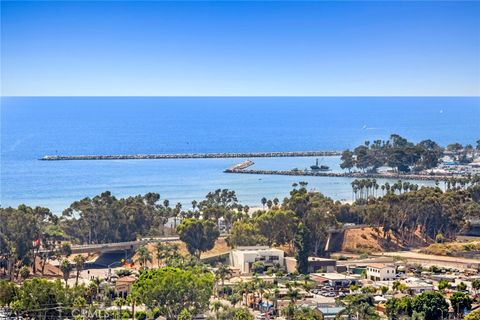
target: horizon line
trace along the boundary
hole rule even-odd
[[[378,98],[413,98],[411,97],[420,98],[433,98],[437,97],[452,98],[480,98],[480,95],[350,95],[352,96],[344,95],[0,95],[0,98],[59,98],[57,97],[66,98],[143,98],[147,97],[156,98]]]

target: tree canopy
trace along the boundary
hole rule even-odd
[[[214,277],[210,272],[205,272],[201,269],[197,268],[187,268],[183,269],[168,267],[143,271],[133,286],[132,292],[138,296],[140,301],[146,305],[151,310],[158,307],[161,315],[165,316],[168,320],[176,320],[182,311],[186,310],[191,314],[195,315],[207,309],[210,297],[213,293]]]
[[[181,240],[186,243],[189,253],[199,258],[201,253],[213,249],[216,239],[219,237],[220,233],[217,226],[213,221],[209,220],[203,220],[191,218],[189,219],[184,219],[181,224],[177,227],[177,231],[180,239]]]
[[[412,169],[416,171],[436,167],[443,153],[443,149],[438,144],[431,140],[425,140],[415,144],[396,134],[392,134],[389,140],[384,141],[380,140],[368,141],[357,147],[353,151],[345,150],[342,154],[340,167],[349,170],[356,168],[363,171],[376,172],[379,167],[388,166],[394,168],[399,172],[410,172]]]

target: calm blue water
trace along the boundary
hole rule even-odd
[[[46,206],[59,213],[73,201],[108,190],[119,196],[123,196],[153,191],[172,201],[187,204],[194,199],[199,200],[209,191],[219,188],[235,189],[242,204],[258,205],[263,196],[269,198],[286,196],[295,178],[290,177],[223,174],[223,169],[243,160],[241,159],[87,161],[69,161],[45,162],[36,160],[43,155],[114,154],[196,152],[287,151],[316,150],[337,150],[352,148],[366,140],[385,139],[392,133],[397,133],[414,141],[430,138],[442,144],[456,142],[473,144],[480,136],[480,98],[122,98],[1,98],[1,206],[16,206],[21,203]],[[302,178],[309,182],[310,186],[336,199],[351,199],[350,178]],[[307,167],[316,160],[311,158],[270,159],[254,159],[256,167],[286,169]],[[323,158],[324,163],[339,171],[337,158]]]

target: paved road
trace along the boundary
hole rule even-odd
[[[72,245],[71,248],[73,254],[79,253],[100,252],[104,252],[120,250],[127,250],[155,241],[170,242],[179,240],[178,235],[173,237],[145,238],[140,240],[124,242],[109,243],[101,244]],[[44,250],[40,250],[40,252],[45,252]]]
[[[399,257],[407,259],[411,263],[419,263],[425,266],[433,266],[431,265],[441,266],[452,267],[460,269],[466,269],[470,268],[477,269],[480,267],[480,259],[474,259],[455,257],[444,256],[436,255],[432,255],[424,254],[413,251],[399,251],[395,252],[382,252],[372,254],[378,256],[382,256]]]

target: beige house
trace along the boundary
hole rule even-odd
[[[375,263],[376,264],[371,264],[367,265],[366,270],[367,279],[374,281],[391,281],[396,279],[396,271],[395,266],[391,265]]]
[[[238,247],[231,251],[230,256],[230,260],[231,264],[234,268],[238,268],[242,274],[250,274],[253,263],[258,262],[262,262],[266,267],[271,266],[278,263],[282,268],[284,265],[284,251],[275,248],[271,248],[267,246],[247,246],[243,247]]]
[[[115,283],[115,290],[117,294],[123,297],[126,297],[130,291],[133,284],[136,280],[136,277],[132,276],[127,276],[119,278],[118,278]]]

